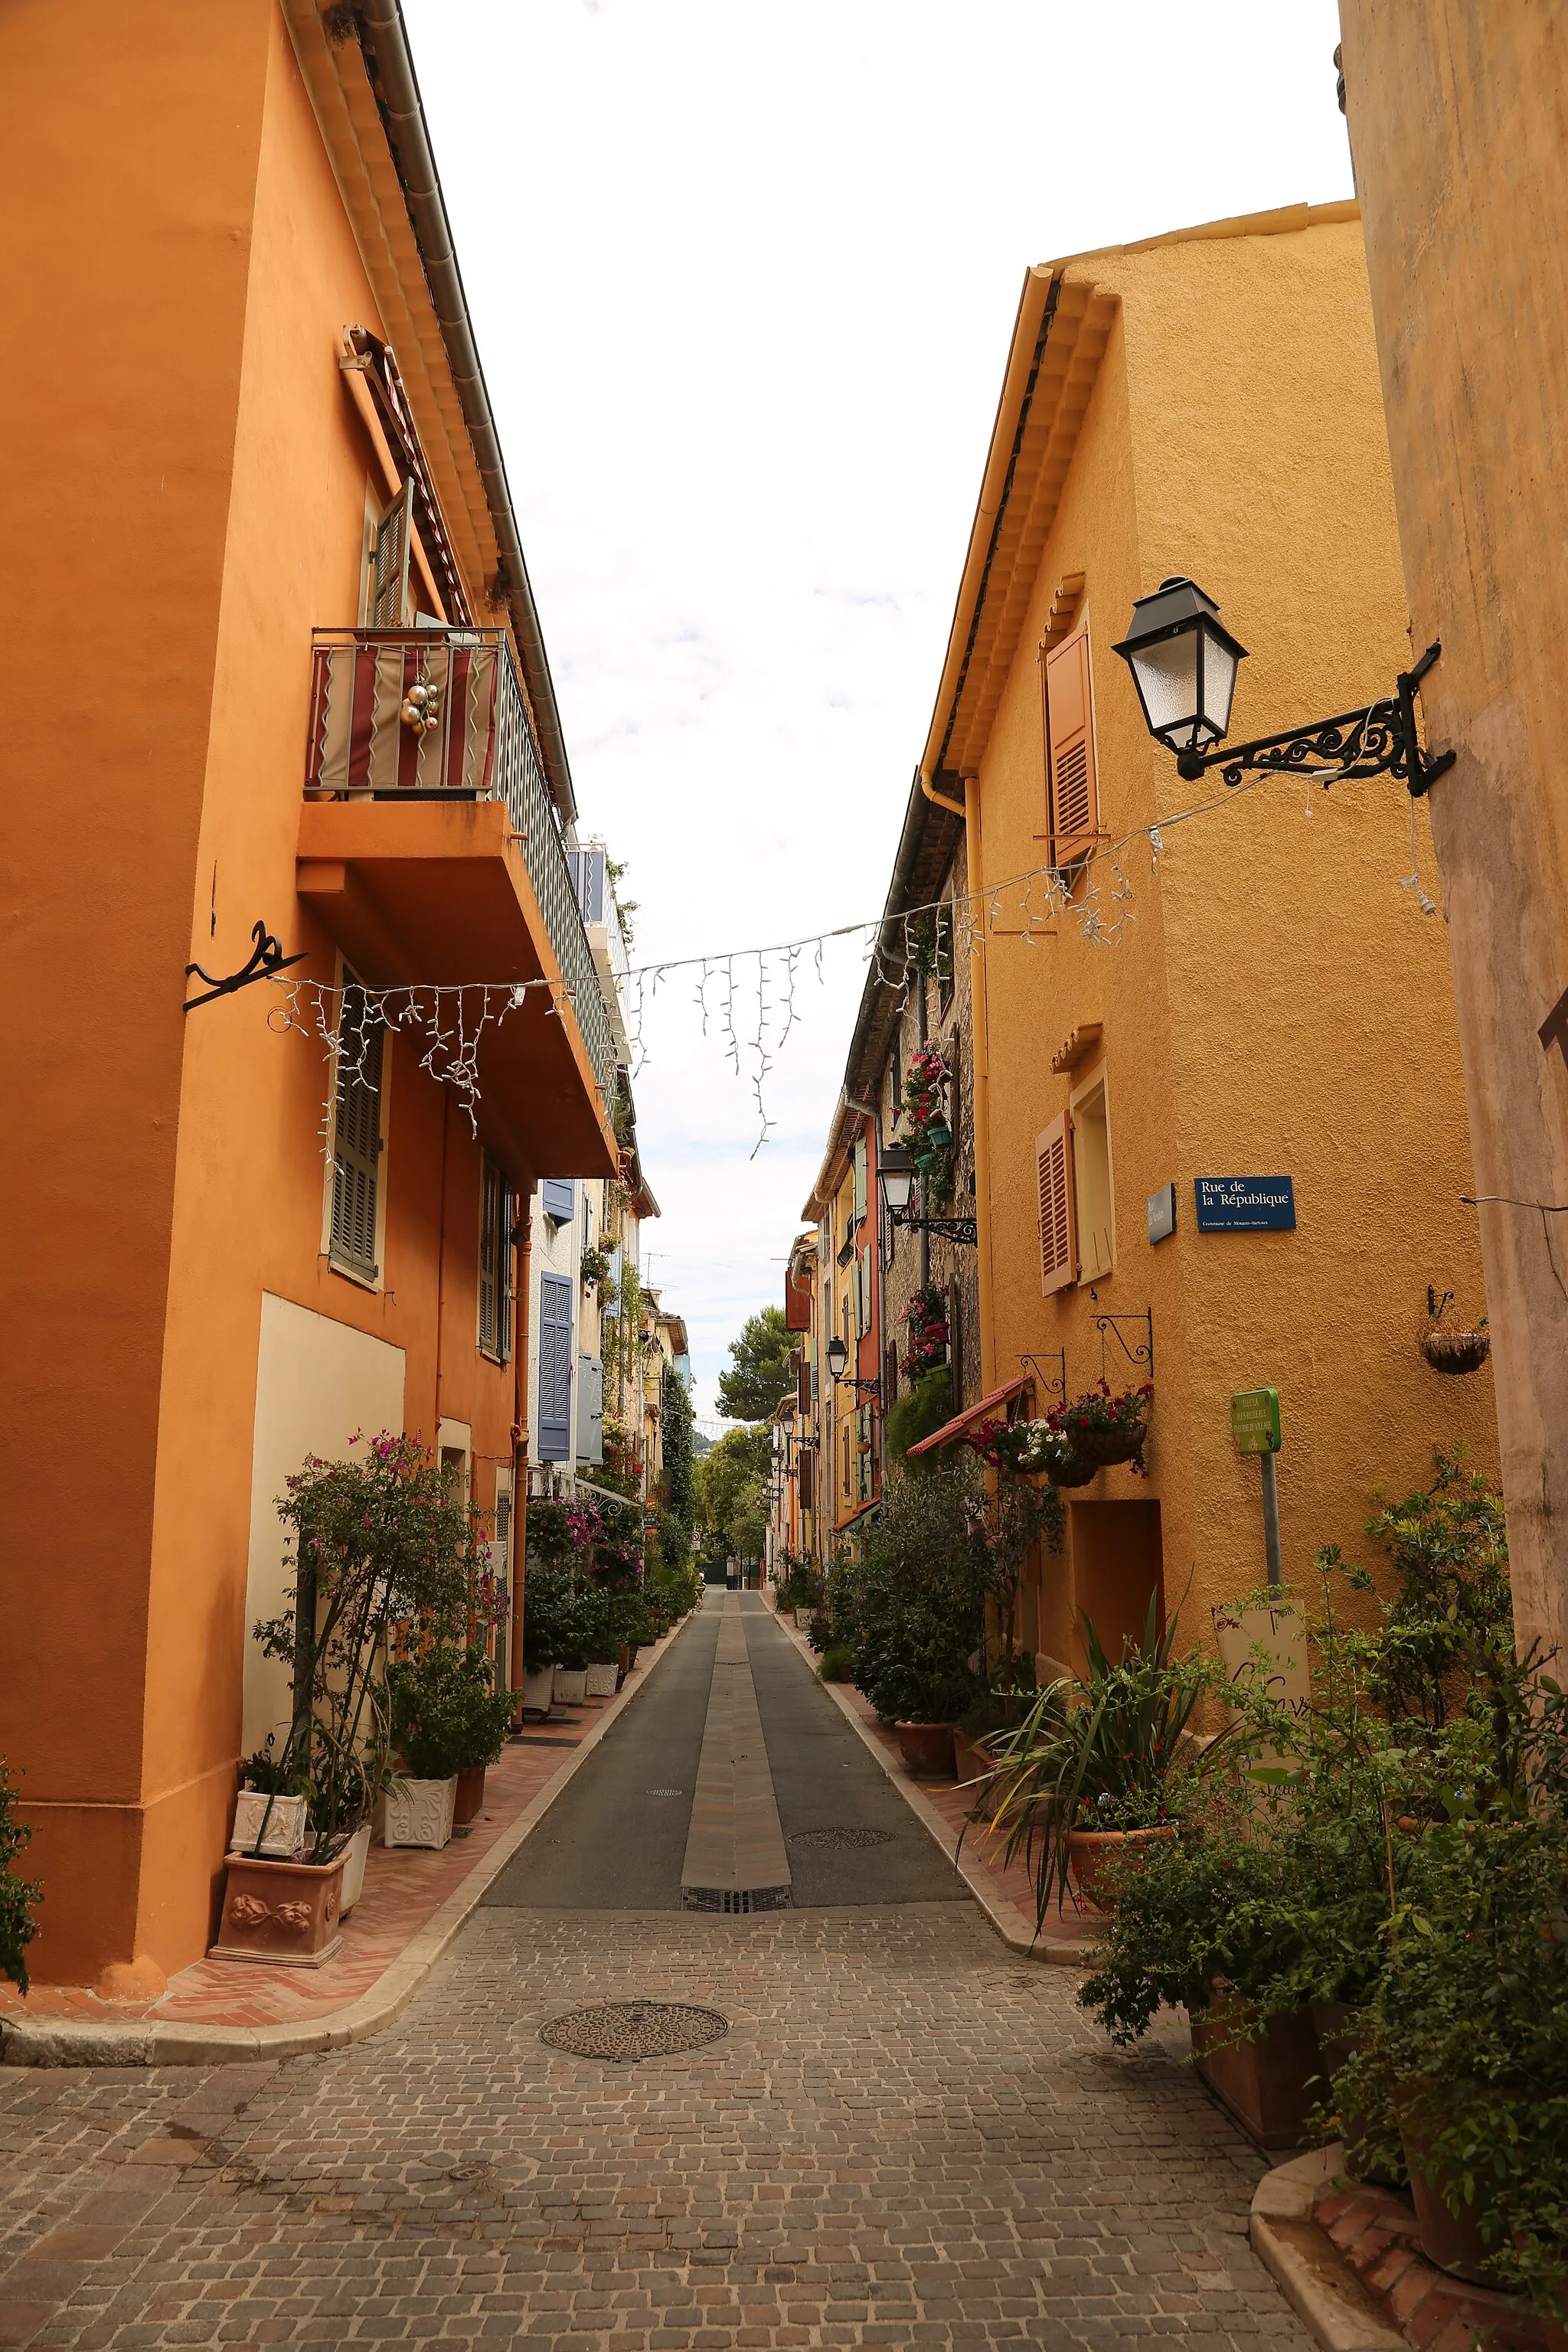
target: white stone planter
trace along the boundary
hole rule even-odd
[[[567,1704],[580,1704],[586,1696],[587,1669],[569,1669],[557,1665],[554,1670],[553,1696],[555,1700]]]
[[[345,1851],[345,1864],[340,1905],[340,1916],[347,1916],[362,1895],[368,1853],[372,1838],[372,1824],[366,1822],[355,1833]]]
[[[618,1666],[614,1663],[591,1663],[586,1670],[586,1696],[591,1698],[615,1696],[618,1685]]]
[[[453,1832],[457,1775],[443,1780],[397,1779],[381,1801],[383,1843],[387,1847],[416,1847],[439,1849],[450,1841]]]
[[[524,1672],[521,1702],[522,1710],[547,1713],[552,1704],[557,1668],[552,1664],[535,1672]]]
[[[263,1792],[241,1790],[237,1797],[234,1826],[229,1843],[230,1853],[253,1853],[264,1818],[267,1822],[266,1836],[260,1851],[264,1857],[290,1860],[303,1849],[307,1833],[307,1799],[302,1796],[268,1796]]]

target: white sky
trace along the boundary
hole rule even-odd
[[[630,866],[637,962],[775,942],[879,913],[913,765],[923,743],[1023,273],[1030,263],[1251,210],[1352,193],[1331,57],[1339,35],[1333,0],[404,0],[410,34],[557,688],[583,824]],[[772,1137],[758,1155],[754,1094],[698,1026],[691,973],[673,975],[648,1009],[637,1094],[646,1170],[665,1213],[645,1234],[652,1281],[689,1321],[700,1419],[715,1417],[714,1378],[745,1313],[782,1296],[782,1262],[821,1157],[864,975],[854,940],[800,964],[797,1024],[765,1089]],[[756,963],[736,971],[736,1028],[756,1029]],[[1194,320],[1224,364],[1225,320]]]

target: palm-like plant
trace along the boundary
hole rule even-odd
[[[1160,1826],[1172,1818],[1172,1800],[1215,1767],[1240,1727],[1237,1721],[1202,1747],[1191,1735],[1192,1718],[1201,1698],[1223,1679],[1215,1661],[1175,1654],[1179,1611],[1161,1631],[1157,1596],[1151,1595],[1140,1643],[1125,1644],[1121,1663],[1111,1664],[1092,1619],[1080,1610],[1089,1669],[1085,1677],[1064,1677],[1043,1689],[1016,1729],[992,1743],[997,1767],[988,1784],[993,1801],[990,1829],[1005,1831],[1005,1867],[1021,1854],[1036,1891],[1037,1933],[1054,1895],[1059,1910],[1069,1889],[1070,1838],[1074,1829],[1125,1830]]]

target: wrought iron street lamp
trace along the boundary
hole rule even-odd
[[[847,1380],[849,1357],[847,1345],[841,1336],[836,1335],[828,1342],[826,1352],[828,1370],[836,1385],[851,1385],[858,1396],[863,1393],[879,1399],[881,1391],[880,1379],[867,1381],[856,1379],[851,1382]]]
[[[893,1225],[914,1231],[934,1232],[952,1241],[974,1245],[977,1241],[977,1224],[974,1217],[930,1217],[920,1214],[911,1205],[917,1181],[913,1160],[907,1147],[892,1144],[882,1147],[878,1159],[878,1177],[888,1218]]]
[[[1113,649],[1128,662],[1150,733],[1175,755],[1179,774],[1192,782],[1216,766],[1226,785],[1237,786],[1247,769],[1298,773],[1329,782],[1388,773],[1405,782],[1413,798],[1421,796],[1455,761],[1452,751],[1430,758],[1422,749],[1415,723],[1415,696],[1421,680],[1440,655],[1440,643],[1433,643],[1410,672],[1397,677],[1394,695],[1369,706],[1236,746],[1226,745],[1237,666],[1247,652],[1219,623],[1217,606],[1194,582],[1180,575],[1166,579],[1153,593],[1136,600],[1129,633]]]

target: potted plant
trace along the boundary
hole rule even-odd
[[[893,1726],[910,1770],[952,1774],[953,1726],[974,1696],[985,1632],[986,1588],[984,1557],[974,1539],[971,1511],[977,1485],[972,1467],[961,1459],[947,1458],[922,1475],[894,1474],[859,1556],[841,1553],[829,1576],[826,1612],[831,1637],[847,1641],[854,1656],[853,1678],[884,1720]]]
[[[929,1282],[918,1288],[904,1312],[903,1320],[908,1337],[900,1369],[905,1379],[913,1382],[947,1361],[949,1343],[946,1300],[940,1286]]]
[[[1148,1433],[1148,1416],[1153,1392],[1152,1382],[1116,1394],[1103,1377],[1093,1389],[1055,1411],[1047,1417],[1052,1427],[1066,1434],[1078,1461],[1099,1467],[1130,1461],[1140,1470]]]
[[[1087,1675],[1058,1679],[1040,1693],[1017,1729],[996,1742],[995,1825],[1007,1831],[1006,1862],[1022,1854],[1035,1887],[1039,1928],[1054,1895],[1059,1911],[1069,1893],[1091,1903],[1107,1901],[1112,1887],[1107,1865],[1170,1835],[1194,1771],[1213,1772],[1233,1731],[1223,1732],[1199,1752],[1188,1735],[1198,1703],[1221,1679],[1215,1662],[1174,1653],[1179,1611],[1162,1632],[1158,1593],[1150,1594],[1141,1643],[1125,1645],[1122,1659],[1112,1666],[1091,1618],[1079,1612],[1088,1660]]]
[[[566,1566],[531,1558],[524,1588],[523,1627],[523,1678],[519,1712],[548,1715],[553,1700],[559,1656],[572,1600],[571,1575]]]
[[[493,1670],[482,1651],[455,1643],[437,1643],[394,1664],[390,1675],[395,1746],[406,1772],[387,1794],[385,1839],[388,1844],[444,1846],[454,1826],[466,1826],[481,1805],[486,1768],[500,1758],[510,1716],[510,1697],[493,1691]]]
[[[258,1824],[258,1847],[229,1856],[216,1956],[316,1966],[338,1948],[350,1853],[361,1862],[372,1808],[387,1780],[392,1725],[384,1662],[392,1627],[413,1619],[438,1627],[457,1625],[467,1604],[473,1529],[453,1480],[412,1437],[383,1433],[357,1457],[331,1463],[312,1456],[289,1481],[278,1510],[289,1534],[293,1578],[285,1612],[254,1629],[265,1654],[289,1663],[292,1692],[290,1729],[273,1768],[279,1788],[254,1793],[273,1797],[309,1787],[309,1835],[298,1858],[275,1857],[259,1849],[267,1829]]]
[[[579,1705],[585,1700],[589,1656],[595,1627],[592,1610],[584,1608],[587,1596],[574,1584],[563,1597],[557,1630],[554,1698],[560,1704]]]
[[[23,1996],[29,1991],[29,1976],[26,1962],[26,1948],[37,1933],[34,1911],[44,1896],[41,1884],[21,1878],[11,1867],[32,1837],[31,1826],[16,1822],[13,1810],[16,1794],[5,1761],[0,1759],[0,1973],[16,1984]]]
[[[273,1858],[293,1859],[302,1853],[309,1834],[310,1758],[276,1752],[276,1733],[268,1733],[262,1748],[252,1754],[241,1766],[239,1789],[229,1842],[230,1853],[250,1853]]]

